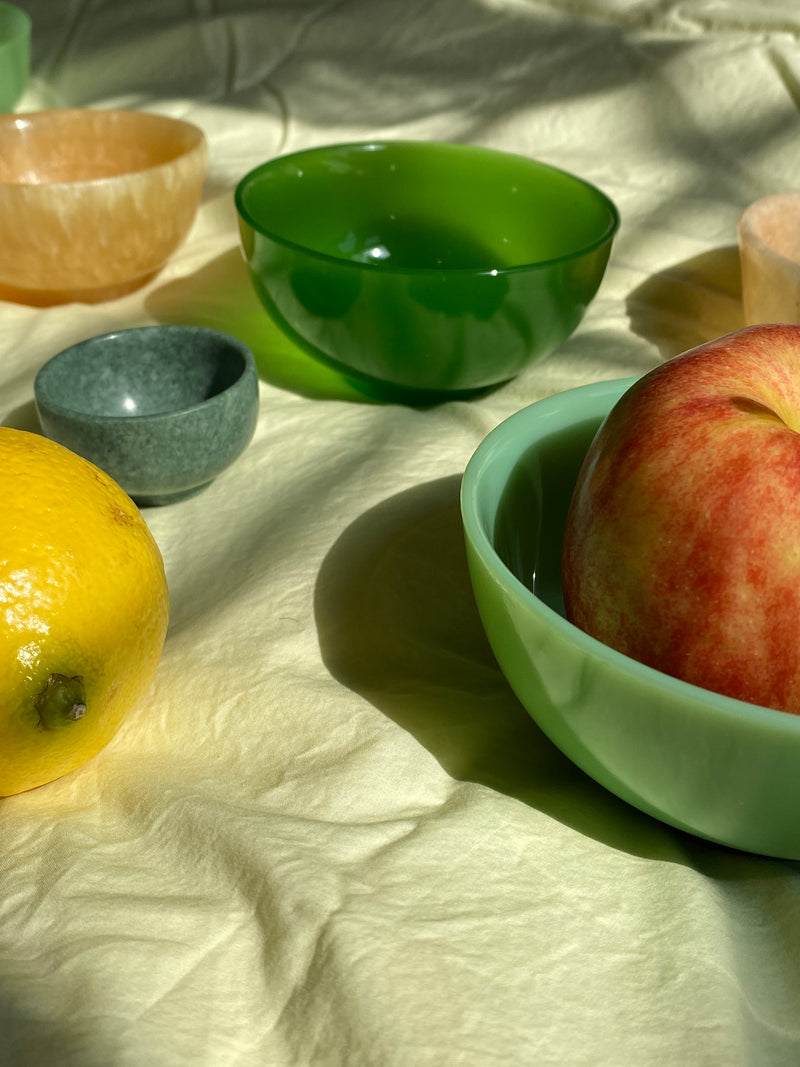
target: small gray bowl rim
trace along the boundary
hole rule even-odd
[[[56,353],[38,371],[34,380],[34,397],[37,405],[56,415],[73,420],[108,426],[118,424],[156,424],[187,416],[223,402],[222,398],[232,390],[240,386],[245,378],[252,375],[257,383],[257,373],[254,356],[248,346],[238,339],[224,332],[204,327],[173,325],[151,325],[114,330],[84,339]],[[244,364],[241,374],[230,384],[212,396],[193,404],[157,413],[108,415],[84,412],[61,404],[48,395],[49,368],[78,349],[110,342],[122,334],[165,333],[189,333],[219,340],[238,352],[243,358]]]
[[[238,181],[234,194],[235,207],[240,217],[253,231],[283,247],[321,261],[334,264],[343,269],[374,272],[388,276],[463,274],[502,276],[535,270],[542,270],[589,255],[613,239],[620,228],[620,211],[607,194],[591,182],[567,170],[534,158],[493,148],[460,142],[380,139],[371,140],[319,145],[273,157],[253,168]],[[602,235],[588,244],[563,255],[499,268],[451,267],[437,269],[428,267],[398,267],[341,258],[314,249],[276,234],[256,221],[244,207],[243,200],[245,186],[266,170],[294,159],[335,150],[372,151],[378,148],[413,148],[422,146],[472,150],[476,152],[515,158],[524,163],[530,163],[561,175],[588,189],[609,209],[610,221]]]

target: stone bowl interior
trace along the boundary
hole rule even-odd
[[[40,387],[47,387],[52,407],[91,417],[126,418],[182,412],[200,405],[226,390],[239,380],[246,369],[246,360],[241,350],[225,341],[209,344],[184,344],[182,333],[175,343],[170,344],[170,337],[158,331],[153,335],[155,343],[147,341],[148,334],[122,331],[108,339],[101,352],[96,344],[75,346],[50,368],[48,376],[40,381]]]

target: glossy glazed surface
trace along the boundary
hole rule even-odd
[[[229,466],[244,450],[254,434],[258,410],[258,380],[253,356],[247,347],[230,336],[199,327],[171,325],[135,328],[92,338],[61,352],[42,367],[34,382],[36,406],[44,433],[94,462],[111,476],[140,504],[169,503],[199,490]]]
[[[109,299],[139,287],[152,277],[184,240],[197,212],[207,163],[207,143],[200,128],[180,120],[134,111],[77,109],[0,116],[0,297],[36,304],[52,304],[75,300],[90,302]]]
[[[469,462],[462,485],[462,512],[471,577],[484,627],[500,666],[523,705],[558,747],[590,776],[629,803],[670,824],[722,844],[781,858],[800,859],[800,718],[723,697],[656,672],[595,641],[565,620],[561,593],[560,554],[564,520],[579,466],[599,423],[632,380],[587,386],[565,392],[518,412],[488,435]]]
[[[294,341],[339,369],[407,389],[436,392],[469,392],[496,384],[515,376],[525,365],[552,352],[578,324],[604,273],[619,218],[613,205],[598,189],[571,175],[523,157],[465,145],[415,142],[381,142],[318,148],[271,160],[244,177],[235,192],[243,250],[256,291],[273,318]]]
[[[30,69],[30,54],[31,20],[27,13],[18,7],[0,0],[0,113],[9,112],[15,107],[27,85]]]

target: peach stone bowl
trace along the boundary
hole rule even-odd
[[[746,324],[800,321],[800,190],[790,190],[765,196],[750,204],[741,215],[738,226],[738,237],[741,271],[743,310]]]
[[[209,149],[203,131],[189,122],[155,114],[122,110],[69,109],[0,115],[0,299],[43,306],[74,301],[91,303],[112,299],[137,289],[154,276],[186,238],[199,206]]]

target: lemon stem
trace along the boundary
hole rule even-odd
[[[85,715],[87,710],[84,682],[82,676],[68,677],[54,672],[49,677],[44,689],[34,698],[34,704],[39,716],[41,727],[45,729],[55,729],[77,721]]]

